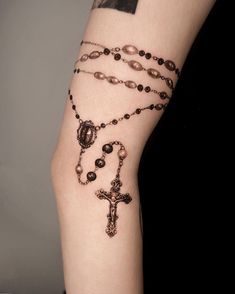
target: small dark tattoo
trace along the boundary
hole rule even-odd
[[[138,1],[139,0],[94,0],[94,2],[92,8],[92,9],[97,8],[110,8],[115,9],[129,13],[135,14],[136,9]]]

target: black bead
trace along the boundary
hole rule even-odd
[[[94,181],[96,178],[97,177],[95,172],[88,172],[87,175],[87,179],[90,181]]]
[[[177,67],[175,71],[175,72],[178,77],[179,77],[180,73],[179,69]]]
[[[101,123],[100,127],[101,125],[101,128],[105,128],[106,126],[106,124],[105,123]]]
[[[145,92],[148,92],[146,93],[150,92],[151,88],[148,86],[145,87]]]
[[[80,118],[79,114],[76,114],[75,118],[76,117],[78,120]]]
[[[139,108],[136,109],[136,114],[140,114],[141,113],[141,109]]]
[[[72,90],[68,89],[68,95],[70,95],[71,91]]]
[[[129,119],[130,117],[130,115],[129,114],[125,114],[124,117],[125,119]]]
[[[114,59],[117,60],[117,61],[121,59],[121,55],[118,53],[117,53],[114,55]]]
[[[164,63],[164,59],[163,58],[159,58],[157,62],[158,62],[159,65],[162,65]]]
[[[162,100],[166,99],[167,95],[167,93],[165,92],[160,92],[160,94],[159,95]]]
[[[167,77],[166,82],[167,86],[171,89],[173,89],[173,83],[172,79],[168,78]]]
[[[163,104],[156,104],[155,107],[156,110],[161,110],[163,108]]]
[[[112,119],[112,124],[115,125],[119,122],[115,119],[113,121]]]
[[[71,94],[70,96],[70,100],[73,100],[73,96]]]
[[[150,54],[152,53],[146,53],[145,56],[146,59],[150,59],[152,55]]]
[[[101,168],[105,166],[105,161],[104,160],[100,158],[101,159],[96,159],[95,164],[97,167]]]
[[[138,91],[141,91],[139,92],[143,91],[143,87],[144,88],[142,84],[139,84],[137,87]]]
[[[76,109],[76,105],[73,104],[72,107],[73,111],[74,110]]]
[[[103,52],[104,52],[105,55],[109,55],[110,54],[110,50],[107,48],[105,48]]]
[[[81,46],[83,43],[83,39],[80,43]]]
[[[165,67],[170,71],[174,71],[176,68],[175,63],[173,61],[169,60],[168,60],[166,61],[165,62]]]
[[[108,154],[112,152],[113,150],[113,146],[110,144],[105,144],[104,146],[103,144],[102,151],[104,151],[105,153],[109,153]]]
[[[140,56],[144,56],[145,55],[145,51],[144,50],[140,50],[139,53]]]
[[[74,74],[75,74],[77,70],[75,69],[73,70]]]
[[[77,70],[77,75],[80,71],[79,67]]]
[[[153,110],[154,108],[154,104],[151,104],[149,107],[150,110]]]

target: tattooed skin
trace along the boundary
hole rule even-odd
[[[122,186],[121,173],[124,161],[128,154],[126,149],[122,142],[116,140],[107,142],[101,147],[102,152],[94,163],[94,168],[86,173],[84,178],[83,161],[83,154],[92,147],[100,133],[107,127],[116,125],[129,119],[134,116],[138,116],[145,111],[164,111],[168,104],[163,102],[139,107],[134,110],[112,119],[102,121],[96,124],[90,119],[83,120],[77,108],[74,97],[70,89],[68,91],[68,97],[72,105],[72,109],[78,122],[77,135],[77,139],[80,146],[80,152],[77,163],[75,167],[75,171],[77,175],[78,183],[85,186],[95,181],[97,177],[98,171],[106,166],[106,157],[113,153],[114,149],[118,148],[116,155],[118,158],[118,163],[115,174],[108,192],[102,188],[98,189],[95,193],[98,199],[108,201],[109,208],[107,216],[108,220],[105,231],[110,238],[117,234],[117,224],[118,216],[117,211],[119,202],[128,204],[133,200],[129,193],[124,193],[120,190]],[[81,45],[89,45],[101,47],[102,51],[94,50],[88,53],[84,53],[75,63],[75,67],[73,71],[74,75],[80,76],[81,73],[91,74],[95,78],[99,80],[107,80],[111,85],[123,84],[130,89],[136,89],[140,92],[144,90],[145,93],[152,92],[158,94],[160,100],[171,99],[165,91],[160,92],[148,86],[144,86],[131,80],[119,80],[116,75],[110,76],[106,76],[103,72],[97,71],[96,72],[77,67],[78,62],[85,63],[88,59],[95,60],[101,56],[108,55],[113,56],[116,61],[121,60],[128,64],[133,70],[140,71],[145,70],[151,78],[165,80],[168,87],[173,91],[173,80],[168,77],[162,76],[158,70],[153,68],[145,68],[142,64],[137,61],[124,59],[119,52],[122,50],[124,54],[131,55],[137,54],[148,59],[152,58],[153,60],[157,61],[158,65],[164,65],[167,70],[173,72],[179,77],[180,71],[176,66],[174,62],[168,59],[163,59],[143,50],[138,50],[134,45],[126,45],[122,47],[109,48],[93,41],[86,41],[82,40]],[[92,8],[107,7],[125,11],[134,14],[138,0],[95,0]],[[140,204],[139,211],[140,230],[143,236],[142,212]]]
[[[135,14],[136,9],[138,1],[139,0],[94,0],[94,2],[92,8],[92,9],[97,8],[110,8],[115,9],[129,13],[134,14]]]

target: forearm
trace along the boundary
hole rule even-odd
[[[159,93],[140,91],[126,87],[123,83],[113,85],[104,80],[99,80],[88,74],[81,72],[75,73],[70,88],[72,101],[68,98],[59,141],[53,160],[53,178],[61,226],[61,234],[66,288],[68,294],[104,293],[133,294],[142,293],[142,245],[139,221],[139,201],[138,196],[137,173],[139,161],[145,143],[164,111],[158,108],[142,110],[141,112],[97,130],[97,137],[91,147],[87,148],[82,156],[82,164],[83,172],[80,176],[85,182],[87,172],[94,170],[95,160],[103,155],[102,146],[108,143],[118,141],[121,145],[113,145],[113,152],[105,155],[105,166],[95,172],[97,177],[95,181],[90,181],[87,186],[79,184],[75,168],[78,162],[81,144],[76,138],[76,133],[79,123],[90,120],[97,126],[132,113],[147,106],[159,104],[163,105],[167,102],[159,97]],[[95,42],[110,48],[132,44],[138,48],[150,52],[166,59],[173,60],[177,67],[181,68],[192,43],[212,5],[213,0],[190,1],[186,0],[174,1],[157,0],[155,1],[139,0],[134,14],[119,11],[115,9],[95,9],[91,11],[89,19],[83,39]],[[114,60],[113,55],[99,57],[95,60],[90,59],[85,62],[78,62],[77,67],[92,72],[100,71],[107,76],[114,76],[124,81],[131,80],[160,92],[165,91],[170,97],[171,92],[164,80],[151,78],[145,71],[140,72],[134,71],[125,62]],[[120,173],[121,186],[120,193],[129,193],[132,199],[127,205],[123,202],[118,203],[115,209],[119,217],[116,222],[117,232],[112,238],[104,231],[108,221],[106,216],[112,203],[106,199],[100,200],[95,192],[100,189],[110,192],[112,187],[111,183],[116,177],[120,156],[117,151],[123,145],[127,155],[123,160]],[[155,68],[166,77],[170,77],[175,85],[177,80],[177,75],[173,72],[168,71],[164,65],[160,66],[157,62],[137,55],[126,56],[124,58],[137,60],[147,68]],[[83,44],[80,49],[78,57],[95,50],[102,50],[94,46]],[[76,119],[70,102],[75,104],[81,118]]]

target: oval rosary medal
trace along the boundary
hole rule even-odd
[[[94,142],[97,137],[97,132],[93,122],[90,120],[88,121],[86,121],[82,122],[78,130],[77,131],[77,139],[82,148],[89,148]]]

